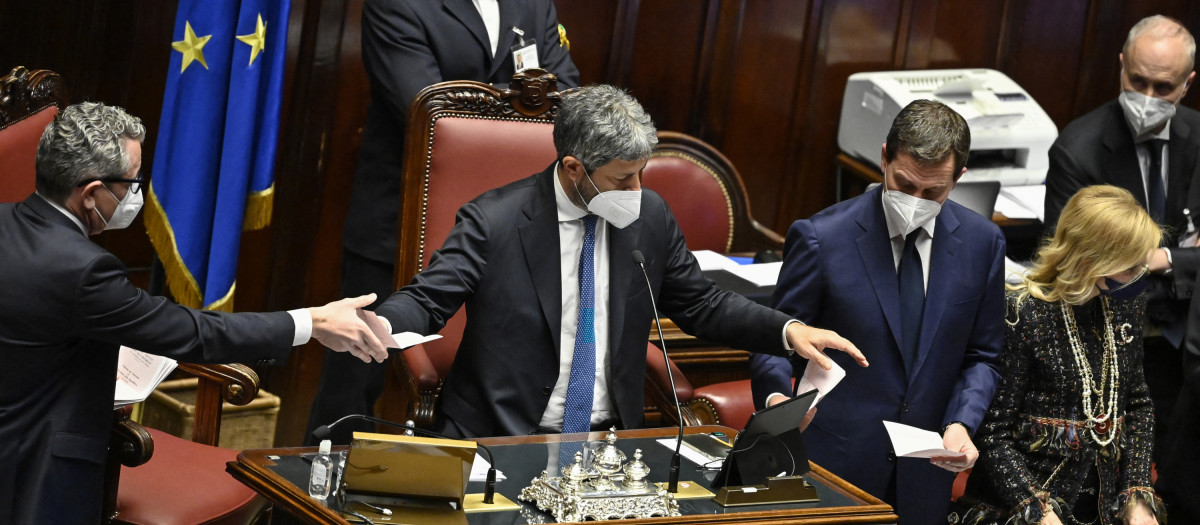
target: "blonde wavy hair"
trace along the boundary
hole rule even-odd
[[[1096,185],[1081,189],[1071,198],[1063,209],[1052,237],[1043,243],[1030,270],[1019,285],[1010,285],[1010,289],[1022,290],[1022,301],[1025,294],[1049,302],[1064,301],[1069,304],[1078,305],[1088,301],[1098,278],[1119,273],[1143,264],[1148,253],[1158,247],[1163,237],[1162,230],[1127,190],[1109,185]]]

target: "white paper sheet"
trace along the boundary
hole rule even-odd
[[[802,378],[797,389],[797,393],[803,393],[817,388],[818,393],[812,404],[814,408],[820,401],[825,396],[845,377],[846,371],[835,362],[832,362],[832,367],[829,371],[824,369],[814,360],[809,360]]]
[[[751,282],[757,286],[771,286],[776,284],[781,270],[782,262],[775,262],[771,263],[764,263],[740,265],[727,269],[731,273],[746,280]]]
[[[1036,185],[1014,186],[1003,186],[999,194],[994,209],[1010,219],[1031,219],[1035,218],[1043,222],[1045,221],[1044,203],[1045,199],[1046,186],[1041,184]]]
[[[171,358],[149,354],[128,347],[122,346],[119,351],[114,394],[114,408],[144,401],[177,365],[176,361]]]
[[[405,332],[401,333],[392,334],[393,339],[395,340],[396,346],[389,346],[389,348],[394,348],[405,349],[415,345],[420,344],[441,338],[442,336],[437,334],[425,336],[414,332]]]
[[[883,421],[890,438],[893,448],[898,457],[930,458],[935,457],[965,457],[963,453],[950,451],[944,448],[942,437],[937,433],[890,421]]]
[[[472,464],[469,481],[474,482],[485,482],[487,477],[487,471],[492,465],[477,453]],[[496,470],[496,481],[501,481],[507,478],[501,470]]]
[[[700,466],[712,469],[720,468],[723,464],[723,460],[719,459],[714,460],[694,449],[689,447],[686,441],[680,448],[680,455],[685,458]],[[656,441],[674,452],[678,440],[676,436],[668,438],[661,438]]]
[[[691,252],[696,259],[702,271],[722,269],[730,271],[739,266],[737,262],[719,253],[709,250],[695,250]]]

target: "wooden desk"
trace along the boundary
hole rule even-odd
[[[684,500],[679,503],[684,516],[626,520],[621,523],[652,524],[713,523],[728,524],[776,524],[789,523],[812,524],[887,524],[896,522],[897,517],[889,506],[813,464],[813,471],[806,476],[817,487],[822,503],[733,507],[723,509],[709,500]],[[257,491],[281,509],[307,523],[320,524],[350,524],[324,504],[308,497],[305,489],[296,485],[307,481],[307,463],[301,460],[301,454],[311,454],[316,448],[302,448],[248,450],[239,454],[237,461],[227,463],[227,471],[237,479]],[[559,442],[604,439],[602,431],[588,434],[553,435],[487,438],[478,441],[489,446],[496,455],[498,466],[508,478],[497,484],[497,491],[515,502],[520,491],[544,468],[550,449],[556,450]],[[618,446],[631,457],[634,446],[641,448],[650,467],[652,480],[665,480],[670,451],[650,439],[674,436],[675,428],[620,431]],[[490,524],[553,522],[553,517],[522,501],[522,511],[467,514],[467,523]],[[685,459],[680,480],[707,484],[691,462]],[[731,436],[737,433],[726,426],[688,427],[687,434],[721,432]],[[541,459],[513,465],[511,458],[532,455]],[[482,492],[482,483],[471,483],[467,492]]]

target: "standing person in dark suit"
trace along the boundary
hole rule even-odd
[[[264,364],[287,357],[291,347],[308,342],[311,337],[365,361],[386,359],[387,351],[355,311],[374,300],[369,296],[347,299],[316,308],[270,313],[227,313],[191,310],[132,286],[119,259],[86,238],[102,231],[127,227],[142,207],[141,144],[146,132],[140,121],[118,108],[84,102],[67,108],[47,127],[38,146],[36,192],[21,203],[0,204],[0,333],[0,455],[10,464],[0,479],[0,524],[100,523],[104,470],[112,421],[112,405],[119,346],[125,345],[150,353],[196,362],[256,362]],[[360,311],[365,319],[374,320],[373,313]]]
[[[354,295],[374,293],[381,299],[394,291],[393,277],[405,131],[412,101],[421,89],[440,81],[471,80],[506,86],[517,71],[516,61],[527,67],[539,67],[557,75],[560,89],[578,86],[580,76],[568,53],[569,43],[551,0],[366,0],[362,16],[362,55],[371,86],[371,99],[344,232],[342,291]],[[370,414],[383,388],[385,373],[378,367],[361,366],[339,354],[327,351],[320,386],[310,414],[308,440],[312,430],[348,414]],[[334,439],[345,443],[353,431],[371,431],[374,424],[350,420],[334,429]]]
[[[1196,171],[1200,166],[1200,113],[1180,104],[1194,79],[1195,39],[1178,21],[1159,15],[1144,18],[1130,30],[1121,53],[1120,96],[1067,125],[1050,149],[1045,204],[1047,231],[1054,227],[1064,203],[1082,187],[1097,184],[1111,184],[1128,190],[1167,231],[1164,244],[1151,259],[1147,315],[1150,325],[1145,336],[1145,372],[1155,406],[1156,430],[1155,456],[1162,450],[1170,430],[1170,414],[1180,387],[1179,360],[1194,277],[1200,266],[1200,252],[1183,249],[1196,246],[1195,216],[1200,213],[1200,196],[1190,199]]]
[[[1002,278],[1005,241],[997,225],[946,198],[963,173],[970,147],[970,132],[962,116],[940,102],[920,100],[910,103],[895,117],[880,156],[884,185],[792,224],[788,233],[783,264],[774,298],[778,309],[802,321],[836,330],[865,351],[873,366],[865,369],[852,368],[844,355],[832,356],[848,370],[844,379],[820,403],[816,415],[803,434],[810,459],[894,506],[902,524],[945,523],[954,473],[971,467],[978,454],[970,436],[978,428],[994,392],[1003,333],[1004,292]],[[966,454],[961,459],[935,458],[931,461],[895,457],[883,421],[893,421],[940,433],[946,449]],[[750,364],[754,402],[759,406],[781,402],[791,393],[791,378],[805,371],[780,358],[752,354]]]
[[[829,362],[822,349],[839,348],[865,367],[860,351],[838,335],[790,320],[788,316],[718,288],[700,272],[669,209],[659,195],[641,187],[641,173],[658,138],[651,119],[632,97],[611,85],[587,86],[564,98],[555,119],[554,139],[558,160],[540,173],[483,194],[461,208],[454,228],[427,268],[375,310],[397,331],[436,332],[464,304],[468,313],[462,342],[440,393],[435,423],[444,433],[469,437],[588,431],[613,425],[635,429],[643,424],[646,336],[654,317],[646,282],[632,252],[640,251],[661,312],[691,334],[754,351],[783,355],[789,347],[802,356]]]
[[[1167,504],[1172,523],[1200,523],[1200,469],[1200,456],[1197,452],[1197,447],[1200,442],[1200,329],[1193,328],[1200,326],[1200,294],[1193,294],[1190,305],[1187,337],[1183,348],[1182,385],[1171,419],[1172,431],[1159,458],[1157,466],[1158,478],[1155,487]]]

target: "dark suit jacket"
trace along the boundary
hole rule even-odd
[[[949,200],[938,215],[931,249],[927,295],[916,364],[903,362],[900,346],[900,305],[897,274],[881,201],[881,187],[831,207],[806,220],[795,221],[789,231],[775,300],[780,311],[810,324],[833,330],[853,342],[866,356],[871,366],[863,369],[841,352],[828,353],[848,374],[820,404],[815,418],[803,435],[812,460],[872,494],[883,496],[892,476],[896,473],[897,509],[904,523],[934,523],[945,520],[953,475],[920,459],[895,459],[882,420],[894,421],[938,432],[949,422],[963,422],[971,432],[977,429],[992,398],[998,378],[997,366],[1003,338],[1004,293],[1002,277],[1005,242],[1000,230],[992,222]],[[751,355],[751,373],[755,402],[760,406],[770,392],[790,393],[792,369],[785,359]]]
[[[553,164],[543,172],[481,195],[460,209],[456,225],[427,268],[408,285],[387,299],[375,312],[390,320],[395,331],[436,332],[465,302],[468,320],[463,339],[440,395],[441,412],[475,435],[522,435],[536,431],[558,376],[561,309],[561,289],[558,222],[553,185],[558,183]],[[623,229],[609,227],[609,392],[624,429],[643,425],[645,352],[653,314],[644,278],[630,254],[636,249],[644,254],[649,278],[662,313],[699,337],[755,351],[783,354],[782,330],[789,317],[717,287],[700,272],[669,209],[658,194],[643,189],[640,219]]]
[[[1200,500],[1195,496],[1200,490],[1200,457],[1195,449],[1200,441],[1200,330],[1189,328],[1183,349],[1183,387],[1174,408],[1166,450],[1157,464],[1158,476],[1155,488],[1167,502],[1170,520],[1174,523],[1200,523]],[[1189,327],[1200,326],[1200,295],[1193,295],[1191,299],[1188,322]]]
[[[21,203],[0,204],[0,313],[0,454],[9,464],[0,480],[0,523],[96,523],[100,520],[104,465],[113,416],[112,405],[118,348],[123,345],[181,360],[204,362],[250,361],[287,357],[296,327],[288,314],[228,314],[191,310],[150,295],[130,284],[120,260],[89,240],[72,221],[36,194]]]
[[[1067,201],[1082,187],[1098,184],[1112,184],[1128,190],[1145,208],[1147,200],[1132,134],[1124,118],[1119,102],[1115,99],[1066,125],[1049,151],[1049,170],[1047,175],[1045,206],[1047,232],[1051,231]],[[1186,299],[1190,297],[1196,273],[1200,265],[1200,254],[1176,249],[1178,237],[1188,228],[1183,209],[1188,208],[1200,228],[1200,196],[1191,196],[1196,171],[1200,169],[1198,154],[1200,150],[1200,112],[1180,105],[1176,115],[1171,119],[1168,152],[1167,198],[1164,222],[1168,235],[1165,246],[1171,247],[1176,271],[1170,276],[1151,275],[1149,302],[1147,309],[1148,317],[1157,324],[1165,326],[1182,326],[1187,309]]]
[[[560,46],[556,11],[551,0],[506,0],[500,2],[499,37],[496,54],[492,55],[485,26],[471,0],[366,0],[362,16],[362,55],[371,86],[371,98],[344,233],[344,247],[369,259],[390,264],[394,262],[404,142],[410,106],[419,91],[432,84],[452,80],[472,80],[507,86],[515,71],[510,48],[519,41],[513,26],[523,29],[526,40],[536,39],[540,66],[557,76],[561,89],[579,86],[579,74],[565,46]]]

